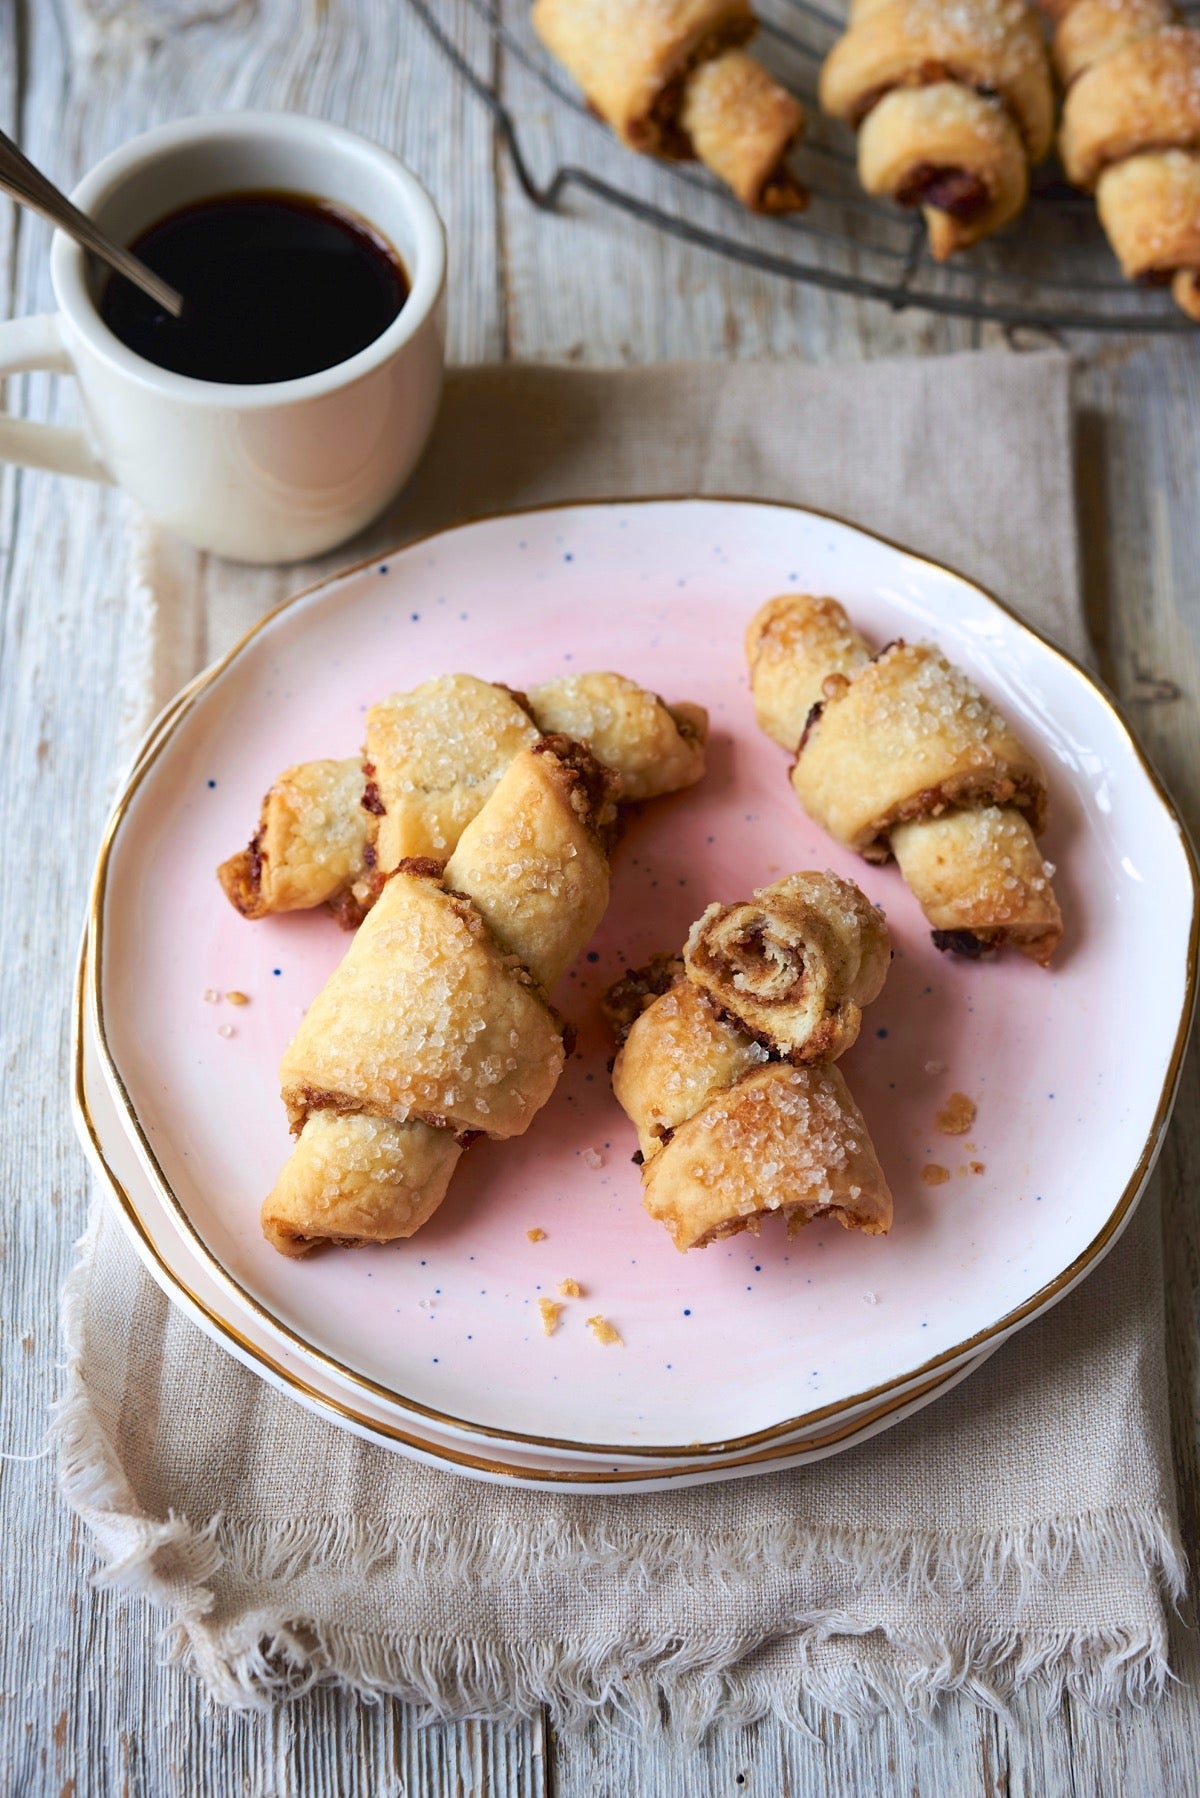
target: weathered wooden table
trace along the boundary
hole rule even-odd
[[[549,1740],[540,1724],[417,1728],[403,1706],[317,1692],[270,1717],[216,1715],[182,1673],[157,1663],[155,1617],[90,1586],[91,1546],[54,1496],[52,1462],[38,1453],[55,1384],[57,1293],[85,1215],[88,1181],[68,1116],[66,1072],[70,973],[92,855],[116,772],[123,708],[144,651],[131,607],[130,511],[112,491],[7,468],[0,472],[0,804],[4,1223],[0,1259],[4,1408],[0,1791],[17,1793],[252,1794],[527,1794],[876,1793],[1181,1794],[1200,1792],[1200,1648],[1187,1628],[1178,1630],[1177,1684],[1157,1713],[1098,1720],[1070,1706],[1051,1719],[1026,1700],[1005,1720],[951,1702],[931,1733],[817,1718],[812,1742],[770,1728],[722,1732],[691,1758],[595,1728],[582,1740]],[[452,248],[451,358],[506,358],[614,363],[684,356],[858,358],[1005,343],[1002,332],[851,302],[753,274],[590,208],[556,220],[535,213],[515,187],[485,111],[456,83],[403,0],[0,0],[0,124],[63,186],[130,133],[172,116],[225,107],[288,107],[347,123],[395,147],[427,181],[447,221]],[[1105,669],[1195,826],[1200,817],[1200,337],[1187,340],[1079,340],[1079,477],[1090,619]],[[1194,1554],[1199,1531],[1200,1233],[1190,1187],[1200,1160],[1200,1087],[1193,1059],[1164,1161],[1173,1419],[1185,1533]],[[184,551],[175,566],[177,602],[195,622],[193,637],[154,677],[164,693],[206,661],[220,634],[221,593],[240,580],[266,604],[289,586],[287,573],[239,573]],[[0,204],[0,293],[12,315],[50,309],[46,227]],[[41,374],[8,382],[8,405],[37,418],[71,417],[72,398]],[[490,54],[465,0],[435,0],[440,16]]]

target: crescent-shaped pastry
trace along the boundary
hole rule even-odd
[[[760,62],[742,50],[730,50],[698,66],[685,83],[679,122],[697,158],[732,191],[751,212],[773,215],[792,213],[805,209],[809,197],[786,161],[803,134],[805,117],[801,104],[774,80]]]
[[[1100,218],[1124,273],[1131,279],[1170,279],[1174,299],[1189,316],[1200,322],[1200,153],[1175,150],[1141,153],[1103,171],[1097,184],[1096,195]]]
[[[387,1241],[413,1234],[440,1204],[463,1144],[480,1134],[502,1139],[522,1132],[553,1091],[564,1061],[563,1028],[545,993],[587,941],[607,903],[608,873],[603,841],[609,829],[616,777],[570,739],[550,736],[519,752],[447,863],[408,861],[391,874],[342,962],[313,1002],[281,1063],[281,1087],[298,1143],[262,1210],[263,1233],[282,1253],[301,1254],[321,1242]]]
[[[1053,101],[1048,61],[1035,16],[1022,0],[860,0],[851,6],[848,26],[822,66],[819,92],[823,110],[859,131],[859,174],[868,191],[923,210],[933,257],[940,261],[1009,222],[1023,207],[1028,191],[1028,169],[1047,155],[1053,139]]]
[[[398,693],[368,709],[363,769],[367,784],[363,802],[372,820],[370,835],[382,873],[390,873],[403,859],[449,856],[465,827],[484,804],[519,751],[536,741],[539,732],[520,694],[467,674],[454,674],[429,681],[410,692]]]
[[[621,799],[633,802],[655,798],[696,782],[704,773],[708,718],[702,707],[685,702],[672,706],[619,673],[605,672],[559,677],[524,694],[466,675],[441,676],[374,706],[368,715],[366,761],[312,762],[290,769],[271,788],[250,846],[220,866],[218,876],[231,903],[249,919],[324,904],[349,928],[357,927],[379,891],[382,877],[403,859],[449,855],[519,749],[545,734],[560,733],[588,742],[599,760],[621,777]]]
[[[841,1052],[857,1034],[859,1005],[878,995],[889,959],[887,931],[880,915],[853,885],[827,874],[796,874],[754,894],[754,904],[710,908],[692,929],[683,962],[665,958],[626,977],[611,990],[605,1008],[621,1045],[613,1070],[613,1090],[638,1132],[646,1212],[666,1225],[679,1250],[700,1247],[743,1230],[757,1231],[764,1216],[779,1212],[793,1229],[816,1215],[834,1215],[844,1226],[875,1234],[890,1228],[893,1203],[863,1119],[837,1070],[821,1054]],[[745,981],[743,939],[752,948],[764,919],[793,918],[802,894],[807,931],[782,933],[752,970],[758,976],[768,961],[777,974],[770,993]],[[815,1002],[805,1007],[798,995],[808,974]]]
[[[541,732],[560,732],[587,743],[595,757],[620,775],[620,800],[624,803],[652,799],[696,783],[704,773],[708,718],[704,708],[687,702],[670,706],[657,695],[617,672],[601,672],[564,676],[529,689],[528,704]]]
[[[761,722],[794,724],[804,702],[809,702],[790,778],[804,809],[844,846],[875,862],[892,856],[924,909],[939,947],[974,956],[1010,944],[1041,963],[1049,961],[1062,936],[1061,913],[1035,839],[1045,827],[1047,795],[1043,769],[991,702],[933,646],[895,642],[873,657],[836,600],[789,594],[766,603],[746,632],[751,685]],[[781,698],[791,678],[798,698],[789,711]]]
[[[752,210],[771,213],[793,212],[807,205],[807,193],[786,166],[786,157],[804,130],[803,108],[741,47],[753,36],[758,24],[748,0],[535,0],[531,23],[546,48],[573,77],[595,111],[631,149],[678,161],[697,157]]]
[[[364,784],[360,758],[344,760],[319,760],[291,767],[278,777],[264,799],[259,826],[248,847],[219,866],[218,877],[232,905],[249,919],[337,902],[365,875],[369,816],[361,806]]]
[[[1067,178],[1082,188],[1092,189],[1103,169],[1147,149],[1200,149],[1200,33],[1175,24],[1133,39],[1089,67],[1072,85],[1065,104],[1059,146]]]
[[[670,156],[687,156],[689,147],[678,131],[677,111],[684,80],[690,70],[724,50],[744,44],[754,35],[758,24],[749,0],[535,0],[530,18],[535,32],[549,51],[574,78],[594,108],[624,142],[635,150]]]
[[[1180,24],[1170,0],[1062,0],[1053,42],[1055,64],[1067,90],[1058,145],[1069,180],[1096,194],[1100,219],[1124,273],[1133,280],[1169,285],[1175,301],[1189,317],[1200,322],[1200,31]]]

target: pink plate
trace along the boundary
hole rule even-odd
[[[1174,812],[1111,704],[1085,675],[969,582],[844,524],[791,508],[733,500],[570,506],[460,527],[323,585],[279,610],[185,699],[138,768],[118,806],[97,874],[93,1021],[145,1167],[184,1235],[288,1350],[453,1435],[680,1456],[797,1431],[979,1352],[1059,1297],[1098,1260],[1129,1216],[1164,1130],[1192,1007],[1196,908],[1192,856]],[[616,668],[712,712],[711,772],[699,788],[647,809],[620,844],[608,920],[555,999],[580,1026],[579,1049],[557,1093],[523,1140],[471,1150],[438,1217],[408,1245],[284,1261],[260,1238],[257,1209],[290,1145],[275,1078],[281,1049],[347,941],[325,914],[245,924],[222,899],[212,871],[250,833],[261,794],[287,763],[356,751],[366,705],[387,690],[460,668],[524,687],[563,669]],[[625,965],[677,944],[710,899],[733,900],[786,870],[813,866],[853,875],[887,911],[897,951],[888,985],[842,1067],[864,1110],[897,1200],[892,1236],[874,1241],[818,1224],[791,1242],[770,1229],[682,1257],[642,1212],[632,1130],[610,1095],[598,997]],[[1048,838],[1069,934],[1052,972],[1012,958],[981,966],[941,957],[894,868],[871,869],[840,852],[798,810],[786,779],[787,758],[756,730],[747,694],[741,632],[762,599],[790,587],[838,594],[870,637],[935,637],[1006,710],[1046,761],[1053,800]],[[536,1301],[570,1274],[586,1287],[549,1341],[540,1332]],[[934,1116],[952,1089],[976,1100],[978,1119],[967,1139],[938,1135]],[[617,1325],[625,1346],[600,1348],[584,1324],[597,1311]],[[206,1003],[205,989],[248,993],[245,1009]],[[922,1180],[930,1162],[950,1170],[944,1185]]]

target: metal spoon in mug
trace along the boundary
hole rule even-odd
[[[183,301],[179,293],[154,273],[138,258],[113,242],[30,162],[11,139],[0,130],[0,189],[36,211],[139,288],[175,318],[181,316]]]

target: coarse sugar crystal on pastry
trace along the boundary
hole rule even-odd
[[[446,885],[470,898],[487,917],[491,933],[507,953],[514,955],[547,992],[591,936],[608,903],[609,879],[606,845],[613,821],[620,778],[572,740],[558,733],[544,737],[511,765],[487,806],[466,828],[445,870]]]
[[[500,1138],[520,1133],[554,1088],[563,1062],[560,1028],[534,984],[519,977],[473,905],[432,878],[400,868],[389,879],[339,967],[313,1001],[280,1066],[284,1098],[294,1123],[313,1109],[352,1097],[353,1108],[401,1120],[414,1116],[441,1123],[457,1132],[479,1130]]]
[[[367,778],[366,805],[373,819],[372,836],[381,870],[388,874],[402,859],[428,856],[445,858],[452,853],[464,828],[477,814],[518,752],[534,743],[540,733],[521,698],[508,689],[465,673],[438,677],[372,706],[367,715],[364,769]]]
[[[683,977],[639,1014],[629,1029],[613,1067],[613,1092],[635,1126],[641,1155],[647,1164],[685,1121],[696,1114],[709,1099],[770,1059],[769,1051],[717,1011],[699,987]]]
[[[362,808],[363,776],[359,758],[319,760],[293,766],[279,776],[265,797],[258,827],[247,848],[220,865],[218,876],[230,902],[247,918],[337,903],[366,872],[368,816]]]
[[[830,611],[833,601],[792,593],[768,602],[752,620],[747,637],[751,687],[760,722],[778,741],[775,719],[795,717],[810,702],[791,771],[792,787],[807,812],[841,844],[875,862],[893,857],[925,912],[938,947],[974,957],[1008,944],[1045,965],[1062,939],[1062,921],[1049,869],[1035,841],[1045,827],[1048,798],[1043,768],[991,701],[933,645],[894,641],[873,657],[855,631],[853,659],[845,653],[849,620]]]
[[[649,1215],[666,1225],[678,1250],[686,1251],[746,1230],[757,1233],[765,1216],[781,1215],[792,1230],[818,1216],[832,1216],[844,1227],[870,1234],[886,1234],[892,1222],[892,1199],[863,1119],[835,1064],[812,1064],[802,1067],[774,1063],[751,1073],[716,1096],[675,1132],[666,1150],[645,1164],[643,1202]]]
[[[678,1248],[696,1247],[743,1229],[757,1230],[762,1217],[780,1210],[794,1224],[826,1210],[848,1227],[879,1234],[891,1225],[891,1199],[864,1122],[835,1068],[814,1056],[840,1053],[858,1032],[858,1008],[877,996],[886,975],[890,949],[884,921],[853,884],[828,875],[800,874],[760,891],[752,904],[710,908],[693,928],[682,965],[665,957],[627,975],[611,989],[605,1009],[621,1045],[613,1066],[613,1092],[637,1130],[646,1210],[669,1228]],[[812,962],[810,1004],[797,997],[807,958]]]
[[[748,626],[745,642],[756,717],[761,729],[784,748],[795,751],[813,707],[823,701],[825,679],[849,679],[871,659],[868,645],[851,624],[843,606],[834,598],[800,595],[782,595],[763,604]]]
[[[621,776],[621,801],[638,803],[696,783],[704,773],[708,718],[703,708],[689,703],[669,705],[656,694],[617,672],[570,674],[528,689],[530,711],[542,733],[562,733],[586,743],[595,757]]]
[[[730,49],[696,67],[686,79],[680,113],[680,123],[698,159],[731,189],[748,210],[773,216],[804,210],[809,196],[788,164],[787,157],[804,132],[804,107],[752,56],[740,49]]]
[[[823,64],[818,88],[823,109],[858,131],[858,174],[868,192],[923,208],[932,256],[940,261],[1005,225],[1023,209],[1029,188],[1029,168],[1045,158],[1053,139],[1053,97],[1048,58],[1039,25],[1025,0],[855,0],[845,29]]]
[[[844,689],[826,703],[793,767],[792,784],[803,805],[844,845],[872,859],[887,859],[887,831],[895,823],[954,805],[1011,804],[1028,815],[1036,832],[1044,823],[1045,789],[1043,772],[994,705],[935,646],[897,641],[879,653]]]
[[[893,827],[889,838],[899,869],[933,929],[935,945],[969,954],[1009,944],[1043,964],[1049,961],[1062,937],[1062,919],[1049,871],[1025,815],[1011,807],[985,806],[966,810],[958,809]]]
[[[463,1149],[452,1133],[416,1121],[401,1122],[366,1114],[319,1110],[308,1115],[293,1152],[262,1211],[263,1234],[279,1252],[296,1257],[321,1244],[352,1245],[405,1239],[415,1233],[440,1205]]]
[[[522,1132],[553,1091],[565,1059],[564,1025],[550,1006],[542,985],[581,950],[607,902],[608,874],[600,838],[617,778],[569,738],[550,737],[517,754],[479,814],[479,828],[456,867],[425,859],[406,860],[392,873],[341,963],[311,1004],[281,1063],[281,1089],[299,1142],[262,1209],[265,1234],[284,1253],[302,1253],[320,1242],[379,1241],[410,1235],[440,1203],[460,1148],[478,1136],[505,1138]],[[513,889],[555,858],[572,869],[553,892],[543,883],[528,918],[520,919],[507,902]],[[452,866],[460,887],[446,884]],[[391,1128],[372,1132],[372,1118]]]
[[[1056,0],[1054,57],[1067,90],[1059,136],[1059,153],[1069,180],[1096,195],[1099,217],[1126,277],[1167,287],[1185,315],[1200,323],[1200,30],[1181,21],[1171,0]]]

